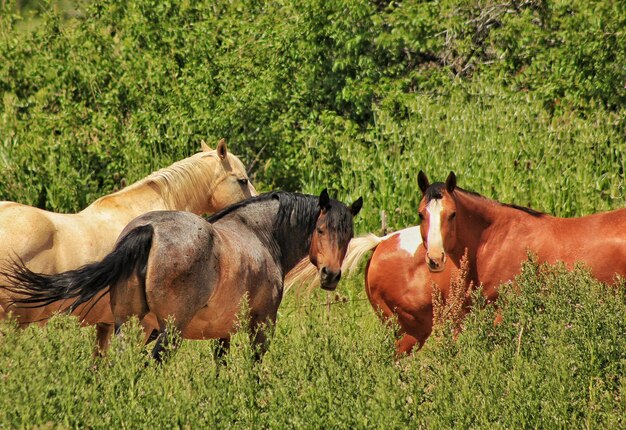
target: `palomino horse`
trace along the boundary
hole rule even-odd
[[[155,210],[183,210],[198,214],[213,213],[245,198],[256,195],[256,191],[249,180],[241,160],[228,152],[225,141],[221,140],[214,151],[203,144],[203,151],[158,171],[118,192],[102,197],[77,214],[57,214],[12,202],[0,202],[0,259],[5,261],[16,260],[22,261],[32,271],[44,273],[58,273],[101,259],[113,249],[116,239],[125,226],[138,215]],[[67,308],[67,303],[60,302],[37,308],[18,308],[9,306],[16,297],[7,290],[0,290],[0,319],[10,310],[22,325],[47,319],[56,311]],[[107,294],[100,299],[92,301],[73,311],[87,324],[98,324],[98,338],[107,337],[103,332],[113,320]],[[0,274],[0,285],[8,281]]]
[[[284,275],[306,256],[320,271],[322,288],[334,291],[341,276],[341,264],[353,233],[353,218],[363,205],[361,197],[349,207],[330,199],[325,189],[319,197],[279,192],[265,194],[236,204],[206,220],[190,213],[170,211],[151,212],[135,219],[124,229],[114,250],[99,262],[86,265],[78,269],[54,275],[36,274],[22,265],[16,265],[13,272],[4,272],[10,284],[6,288],[13,293],[20,293],[15,303],[42,305],[64,299],[75,298],[73,307],[89,301],[109,287],[116,330],[133,315],[141,319],[150,312],[157,317],[160,333],[152,355],[160,361],[160,353],[168,343],[165,319],[172,317],[176,328],[188,339],[219,338],[226,344],[236,326],[238,310],[244,297],[249,301],[251,331],[254,343],[263,347],[266,337],[262,327],[267,323],[273,325],[282,296]]]

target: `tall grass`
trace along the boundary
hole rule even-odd
[[[238,332],[224,364],[215,362],[212,341],[187,341],[163,367],[153,364],[141,343],[140,329],[136,322],[124,327],[123,336],[115,339],[108,357],[96,360],[91,355],[94,339],[93,328],[80,328],[72,317],[58,316],[45,327],[32,326],[21,332],[10,322],[1,323],[0,353],[0,426],[11,428],[46,426],[106,428],[202,427],[219,428],[537,428],[624,428],[626,424],[626,298],[623,291],[597,283],[582,268],[569,273],[560,267],[539,267],[529,262],[519,279],[520,293],[505,290],[499,303],[504,323],[493,326],[494,307],[477,305],[464,321],[464,329],[453,338],[451,333],[432,338],[418,354],[398,360],[394,356],[394,331],[380,324],[365,298],[360,277],[341,284],[338,303],[327,306],[325,293],[318,291],[307,297],[288,295],[280,309],[278,323],[267,355],[257,363],[246,333]]]

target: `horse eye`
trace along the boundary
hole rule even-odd
[[[449,220],[453,220],[456,216],[456,212],[454,212],[449,216]]]
[[[238,181],[241,185],[246,185],[248,183],[248,179],[246,178],[239,178]]]
[[[317,226],[316,230],[318,234],[323,234],[323,232],[322,228],[318,227]]]
[[[424,220],[424,216],[423,213],[419,212],[421,213],[418,213],[419,218],[420,220]]]

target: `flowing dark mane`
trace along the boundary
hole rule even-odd
[[[204,218],[209,222],[215,222],[240,209],[251,205],[276,199],[280,204],[275,223],[277,229],[276,234],[280,234],[287,227],[291,224],[300,222],[304,224],[304,231],[313,231],[320,212],[319,203],[319,196],[307,195],[299,193],[292,193],[281,191],[275,191],[266,193],[238,202],[215,214]],[[340,239],[350,238],[353,234],[352,219],[351,213],[343,203],[330,199],[330,209],[327,213],[326,221],[329,228],[338,233]]]
[[[315,216],[312,222],[314,224],[319,211],[311,210],[317,207],[319,197],[297,193],[291,193],[280,191],[275,191],[266,193],[240,201],[210,216],[206,216],[205,219],[210,222],[214,222],[219,220],[230,214],[250,205],[265,202],[274,199],[278,200],[280,204],[277,219],[277,223],[281,223],[290,218],[293,211],[297,219],[301,218],[306,214],[313,212]]]

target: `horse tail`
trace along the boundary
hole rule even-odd
[[[369,233],[360,237],[354,238],[350,241],[346,255],[342,264],[342,272],[349,275],[356,271],[360,262],[367,253],[375,248],[383,241],[390,237],[391,235],[380,237]],[[308,258],[304,258],[286,275],[285,282],[285,291],[287,291],[296,285],[305,285],[311,288],[319,281],[319,274],[315,266],[311,264]]]
[[[133,229],[120,239],[112,252],[99,262],[90,263],[74,270],[53,274],[36,273],[28,269],[22,261],[12,263],[1,271],[0,275],[5,276],[9,284],[1,287],[16,295],[11,300],[12,305],[16,304],[28,308],[36,308],[46,306],[56,301],[75,298],[74,302],[63,311],[72,312],[78,306],[92,299],[98,294],[117,282],[127,279],[137,270],[141,278],[145,278],[146,266],[151,247],[154,230],[151,225],[143,225]]]

